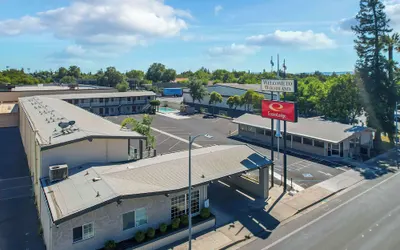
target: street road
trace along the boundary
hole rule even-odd
[[[400,200],[398,197],[398,188],[400,185],[400,172],[369,181],[322,205],[316,209],[300,217],[275,230],[269,235],[265,235],[266,240],[258,239],[245,246],[241,249],[284,250],[300,249],[305,250],[357,250],[355,249],[372,250],[379,249],[383,250],[400,249],[400,238],[398,235],[400,228]]]

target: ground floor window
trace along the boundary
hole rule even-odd
[[[83,224],[82,226],[73,228],[73,242],[77,242],[79,241],[88,239],[93,237],[94,235],[94,227],[93,223]]]
[[[123,215],[123,230],[126,230],[132,228],[141,226],[147,224],[147,220],[148,221],[146,208],[140,208],[133,211],[128,212],[124,214]]]
[[[312,140],[308,138],[303,137],[303,144],[310,145],[312,145]]]
[[[189,199],[188,194],[182,194],[171,199],[171,219],[178,218],[183,215],[188,213],[189,205]],[[192,214],[197,214],[200,210],[200,192],[201,191],[197,190],[192,192],[192,196],[191,209]]]
[[[239,130],[244,131],[246,131],[246,125],[240,124],[239,126]]]
[[[293,135],[292,138],[293,141],[295,142],[302,143],[302,137]]]
[[[264,129],[258,128],[256,128],[256,133],[262,135],[264,135]]]
[[[314,146],[317,147],[324,148],[324,142],[318,140],[314,140]]]

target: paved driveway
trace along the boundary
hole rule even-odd
[[[19,128],[1,128],[0,131],[0,213],[0,250],[17,249],[36,249],[40,250],[45,248],[42,238],[38,233],[40,224],[38,220],[36,208],[32,197],[31,182],[26,158],[20,137]]]

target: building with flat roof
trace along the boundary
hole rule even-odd
[[[156,93],[149,91],[130,91],[126,92],[104,93],[95,93],[73,94],[55,95],[51,97],[58,98],[64,100],[69,103],[73,104],[98,115],[103,116],[124,115],[147,112],[151,108],[150,101],[156,99]]]
[[[145,231],[150,227],[157,229],[160,223],[170,224],[171,220],[187,213],[188,163],[188,152],[184,151],[132,162],[119,164],[86,164],[68,171],[68,178],[53,183],[49,177],[41,178],[41,187],[42,197],[40,215],[45,243],[48,249],[98,249],[104,246],[105,241],[112,239],[116,242],[131,238],[138,230]],[[193,187],[191,208],[194,217],[199,215],[201,209],[209,204],[207,196],[207,187],[210,183],[227,177],[238,178],[244,173],[251,171],[260,171],[264,173],[260,181],[261,191],[267,193],[263,196],[268,197],[268,167],[271,161],[246,145],[231,145],[227,146],[216,146],[192,150],[192,183]],[[173,242],[180,239],[174,237],[169,240]],[[207,226],[212,227],[215,221]]]
[[[89,85],[77,85],[77,88],[71,89],[68,85],[50,84],[39,84],[37,85],[21,85],[13,86],[7,89],[2,88],[7,91],[0,91],[0,103],[9,102],[14,103],[18,103],[18,98],[23,97],[41,95],[54,95],[61,94],[84,93],[101,93],[118,92],[115,88],[101,86]]]
[[[271,100],[271,93],[269,92],[265,93],[261,91],[260,84],[235,84],[233,83],[229,84],[218,84],[206,86],[208,93],[212,93],[214,91],[222,95],[223,99],[222,103],[209,104],[210,97],[209,95],[199,102],[197,101],[193,102],[189,89],[183,89],[183,100],[186,105],[194,106],[198,110],[203,107],[207,112],[211,113],[215,112],[216,114],[227,115],[233,117],[237,117],[245,113],[253,113],[253,107],[251,107],[247,110],[245,106],[238,107],[234,108],[230,108],[227,104],[227,99],[231,96],[238,95],[240,96],[246,93],[247,90],[253,90],[259,93],[264,95],[265,99]]]
[[[140,149],[138,141],[147,139],[146,137],[136,132],[122,129],[120,126],[57,98],[42,96],[37,96],[33,97],[25,97],[19,99],[19,127],[32,178],[37,201],[39,202],[39,196],[40,179],[49,176],[49,167],[53,165],[62,164],[68,164],[69,168],[73,168],[89,162],[105,163],[125,161],[131,159],[135,150]]]
[[[328,121],[320,118],[299,118],[297,123],[287,122],[287,147],[305,152],[323,156],[331,156],[355,158],[362,156],[369,156],[373,147],[373,138],[374,130],[370,128],[362,126],[357,126]],[[232,121],[238,125],[238,135],[248,139],[261,142],[270,145],[271,139],[271,120],[257,115],[245,114]],[[283,146],[283,122],[281,122],[281,129],[282,136],[280,140],[280,145]],[[277,146],[277,138],[273,141]],[[276,124],[273,133],[276,134]]]

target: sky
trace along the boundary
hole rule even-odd
[[[23,68],[33,70],[55,70],[61,66],[78,65],[82,70],[95,72],[99,69],[114,66],[122,72],[133,69],[146,70],[153,62],[159,62],[180,72],[188,70],[194,71],[203,66],[212,70],[220,68],[258,72],[271,69],[270,61],[272,55],[275,62],[278,53],[282,61],[285,58],[288,71],[293,73],[318,71],[327,72],[352,71],[357,58],[353,43],[354,37],[350,28],[355,22],[354,18],[359,9],[359,0],[177,0],[20,0],[0,0],[0,69],[10,68]],[[394,31],[400,31],[400,0],[385,0],[386,11]]]

